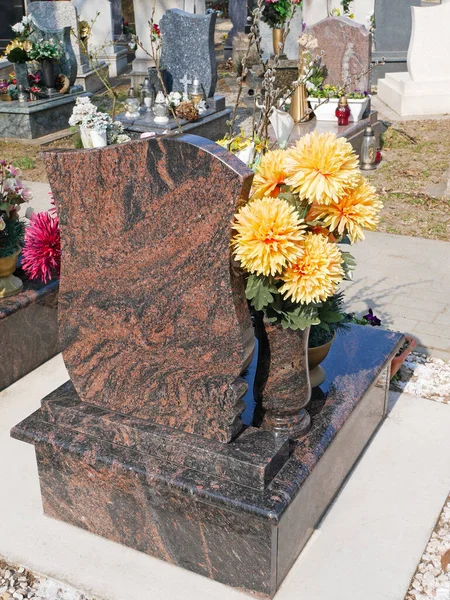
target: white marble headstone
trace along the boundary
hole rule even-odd
[[[450,35],[449,31],[450,21],[450,3],[429,7],[412,7],[413,28],[408,54],[408,70],[412,79],[417,82],[437,82],[450,80]]]

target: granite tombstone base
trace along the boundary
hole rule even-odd
[[[29,281],[23,272],[19,270],[15,274],[23,280],[24,287],[20,293],[0,300],[0,337],[3,347],[2,359],[0,363],[0,391],[4,389],[54,356],[59,352],[57,315],[58,311],[58,281],[51,282],[46,285]]]
[[[59,94],[31,102],[21,103],[17,101],[0,103],[0,137],[20,139],[34,139],[69,128],[68,122],[73,110],[77,96],[86,94],[83,90],[81,93]]]
[[[225,97],[216,94],[214,97],[207,100],[208,109],[203,113],[197,121],[193,122],[189,122],[182,119],[179,120],[184,133],[194,134],[215,141],[221,138],[225,135],[227,128],[227,122],[230,118],[233,109],[225,107]],[[124,114],[118,115],[117,120],[121,121],[126,131],[137,133],[152,132],[160,134],[166,131],[177,131],[178,127],[177,123],[171,115],[167,124],[155,123],[154,116],[152,112],[142,112],[138,118],[134,119],[128,119]]]
[[[157,426],[79,401],[71,382],[67,383],[43,400],[42,408],[14,428],[11,436],[35,445],[44,510],[46,514],[223,583],[266,597],[272,597],[289,571],[320,519],[385,416],[390,364],[403,339],[401,334],[353,325],[347,336],[338,336],[324,365],[328,376],[322,388],[326,401],[320,413],[314,416],[311,431],[297,443],[251,428],[226,445],[161,426]]]

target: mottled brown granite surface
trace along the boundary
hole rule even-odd
[[[321,388],[326,400],[320,412],[313,417],[311,430],[302,438],[293,443],[290,458],[264,490],[257,490],[211,473],[205,473],[188,464],[181,465],[146,456],[128,441],[120,440],[120,432],[103,421],[98,431],[79,432],[79,419],[63,424],[49,423],[45,406],[12,429],[12,436],[35,445],[45,512],[49,515],[224,583],[264,596],[273,596],[329,504],[385,415],[390,361],[403,341],[402,334],[353,325],[348,335],[338,335],[324,364],[327,377]]]
[[[371,34],[364,25],[358,23],[347,17],[328,17],[307,28],[305,32],[312,35],[318,40],[318,50],[312,52],[313,56],[319,56],[321,51],[325,52],[321,63],[326,65],[328,72],[326,83],[337,86],[343,86],[349,79],[359,75],[369,69],[371,62],[371,49],[372,41]],[[354,85],[350,86],[350,91],[354,90],[369,91],[369,75],[365,74],[354,82]]]
[[[125,414],[224,442],[228,441],[241,430],[242,396],[247,388],[240,375],[250,361],[254,345],[253,331],[243,289],[242,277],[230,269],[231,223],[239,198],[247,198],[253,174],[235,157],[214,143],[194,136],[145,140],[88,151],[50,151],[45,154],[45,161],[60,220],[62,244],[62,262],[60,288],[60,332],[66,366],[81,400]]]
[[[24,272],[18,269],[15,274],[23,280],[24,288],[19,294],[0,300],[0,390],[4,389],[55,355],[59,352],[57,315],[58,311],[58,280],[45,284],[33,282],[28,280]]]
[[[288,436],[293,439],[299,438],[308,431],[311,423],[310,415],[304,410],[311,398],[311,387],[308,366],[308,349],[309,327],[304,331],[299,330],[283,329],[281,325],[272,324],[262,317],[262,313],[258,313],[255,319],[256,329],[259,345],[259,352],[255,383],[256,405],[261,405],[262,415],[262,427]]]

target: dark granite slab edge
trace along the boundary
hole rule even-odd
[[[41,287],[28,287],[26,282],[23,291],[18,294],[0,300],[0,320],[1,320],[18,311],[30,305],[35,302],[38,302],[50,294],[59,290],[59,281],[55,280]]]
[[[354,326],[344,340],[337,341],[324,366],[330,373],[327,391],[327,401],[321,413],[314,419],[312,429],[301,441],[294,443],[291,457],[266,490],[260,491],[190,469],[164,465],[154,459],[146,459],[138,452],[62,428],[53,426],[45,422],[40,411],[26,419],[12,430],[11,436],[29,443],[48,443],[62,450],[76,453],[82,461],[89,463],[95,460],[114,463],[114,469],[120,465],[130,465],[135,461],[137,470],[145,469],[149,481],[155,477],[162,477],[169,486],[183,490],[208,503],[224,505],[229,510],[248,513],[277,523],[361,400],[376,383],[380,373],[385,371],[403,341],[403,334],[376,330],[369,327]],[[353,384],[351,374],[336,375],[335,369],[347,358],[358,355],[363,364],[354,365],[355,371]],[[360,350],[366,350],[368,363],[375,354],[380,357],[372,360],[372,368],[364,368],[364,359]],[[364,344],[368,339],[378,344],[371,352]]]

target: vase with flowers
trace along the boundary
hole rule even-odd
[[[18,213],[20,205],[25,202],[29,202],[32,198],[30,190],[21,182],[19,170],[5,160],[0,160],[0,298],[14,295],[22,289],[22,281],[13,275],[16,268],[17,259],[24,243],[25,223],[19,217]]]
[[[351,243],[364,238],[363,229],[375,229],[382,204],[376,197],[375,190],[361,174],[358,167],[358,159],[349,142],[330,133],[305,135],[292,149],[267,151],[257,166],[250,200],[236,213],[232,243],[233,255],[242,268],[246,281],[246,295],[255,313],[261,348],[256,384],[263,415],[262,426],[296,438],[308,429],[309,419],[304,410],[310,399],[311,387],[308,368],[308,336],[312,326],[330,329],[330,323],[343,320],[343,316],[327,304],[338,292],[338,286],[354,266],[354,259],[338,245],[346,236]]]
[[[37,42],[33,42],[32,48],[29,53],[31,59],[39,62],[42,73],[42,82],[49,90],[53,90],[55,86],[55,62],[62,56],[62,43],[52,38],[46,39],[41,37]]]
[[[301,5],[301,0],[265,0],[264,3],[261,18],[272,30],[273,38],[273,49],[275,55],[281,55],[284,45],[286,33],[285,28],[286,23],[292,16],[294,11],[298,5]]]
[[[32,20],[30,16],[24,16],[21,21],[10,27],[17,36],[6,46],[4,56],[9,62],[14,63],[14,69],[15,73],[16,85],[22,85],[25,90],[28,86],[28,81],[27,62],[31,61],[30,53],[32,49],[32,43],[29,38],[34,31]]]

